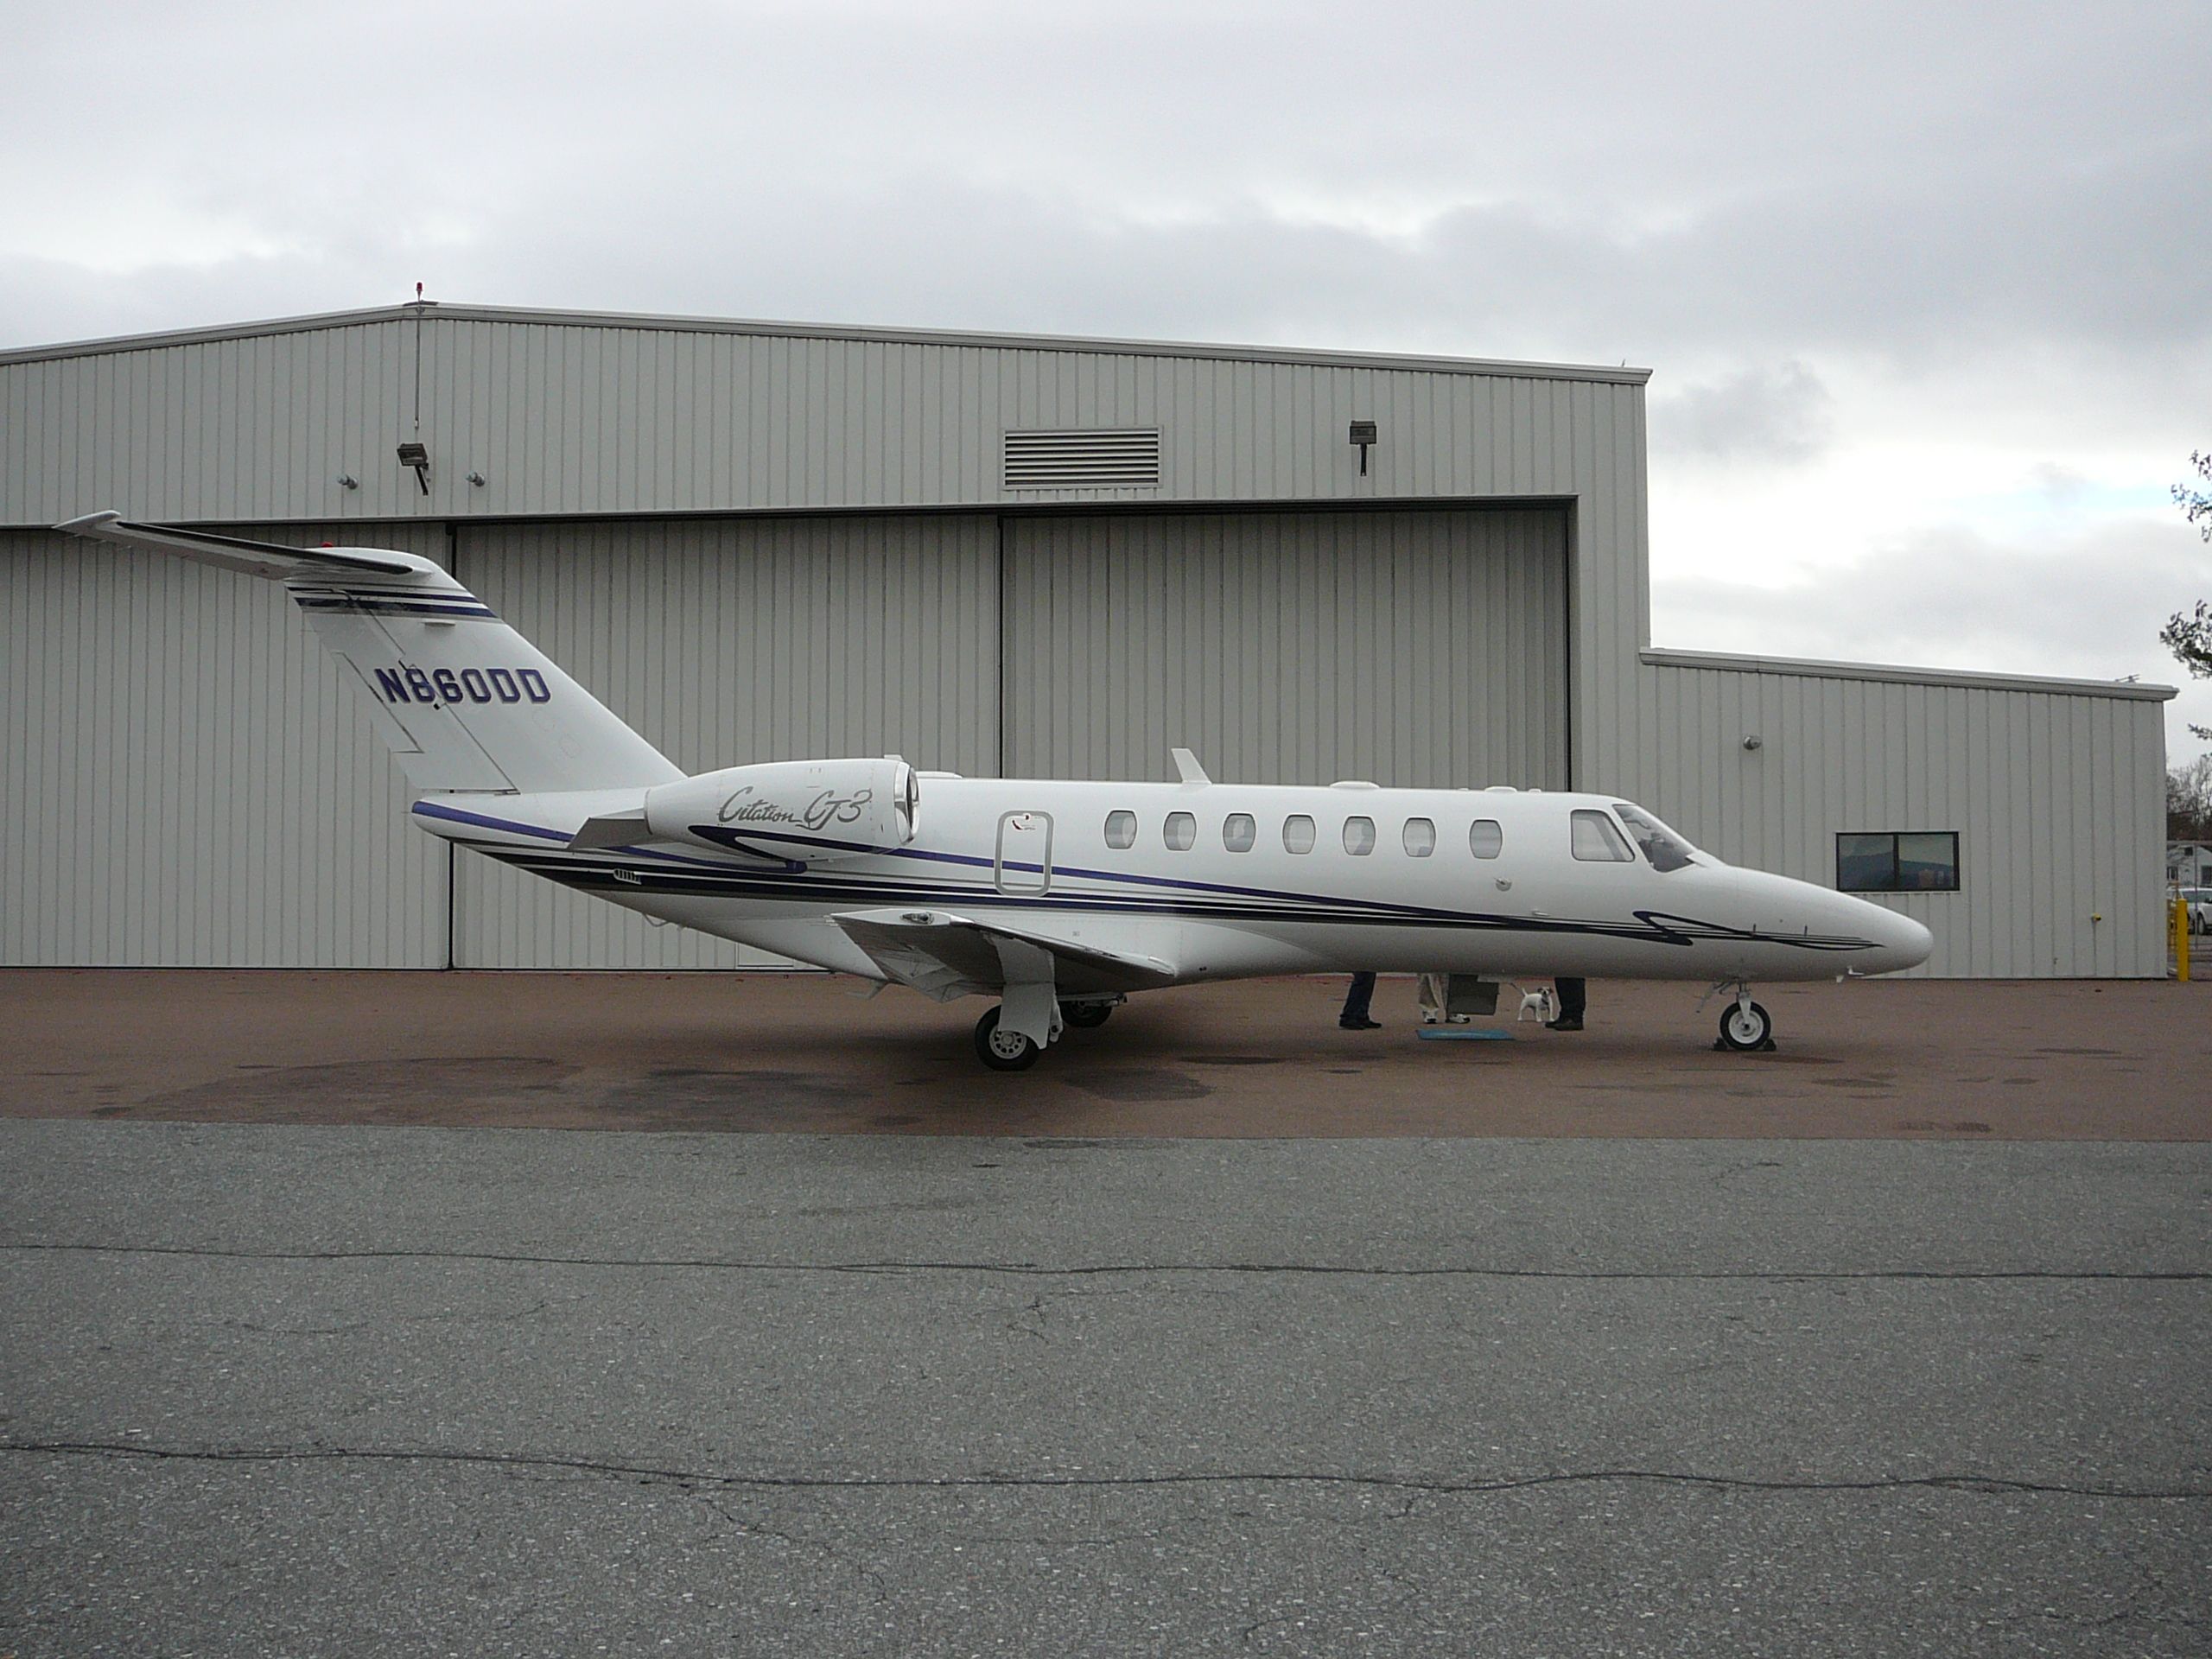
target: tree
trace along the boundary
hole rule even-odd
[[[2212,491],[2193,489],[2183,484],[2176,484],[2171,488],[2172,496],[2191,524],[2196,526],[2204,540],[2212,543]],[[2212,485],[2212,453],[2203,454],[2192,452],[2190,461],[2201,478]]]
[[[2212,606],[2200,600],[2192,613],[2175,613],[2159,637],[2194,678],[2212,678]],[[2182,483],[2172,486],[2172,496],[2190,523],[2198,528],[2202,539],[2212,543],[2212,489],[2197,490]],[[2190,460],[2199,477],[2212,486],[2212,453],[2192,452]],[[2190,729],[2197,737],[2212,739],[2212,729],[2190,724]]]
[[[2169,770],[2166,779],[2166,837],[2169,842],[2212,842],[2212,755],[2202,756],[2189,766]]]

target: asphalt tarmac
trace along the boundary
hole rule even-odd
[[[1071,1032],[1027,1072],[985,1072],[969,1041],[982,998],[940,1006],[902,988],[861,1001],[847,982],[801,975],[0,970],[0,1116],[81,1116],[120,1121],[419,1125],[929,1135],[1866,1137],[1926,1140],[2200,1140],[2212,1137],[2212,982],[1878,981],[1761,986],[1779,1045],[1770,1054],[1713,1052],[1719,1009],[1683,982],[1597,982],[1586,1032],[1559,1034],[1506,1017],[1502,1041],[1419,1040],[1410,981],[1386,977],[1375,1001],[1382,1031],[1339,1031],[1342,978],[1294,978],[1195,987],[1135,998],[1100,1030]]]
[[[2212,1642],[2212,1147],[2181,1142],[1226,1138],[614,1134],[16,1119],[0,1122],[0,1653],[215,1655],[2203,1654]]]

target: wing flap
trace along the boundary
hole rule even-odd
[[[830,919],[889,976],[944,1001],[963,995],[1001,993],[1010,981],[1033,982],[1048,972],[1059,995],[1109,994],[1161,988],[1174,982],[1175,967],[1161,958],[1107,950],[1030,925],[1018,927],[942,912],[882,910],[833,915]]]

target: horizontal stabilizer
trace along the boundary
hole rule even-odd
[[[246,574],[279,581],[324,570],[334,574],[351,571],[402,576],[416,574],[420,567],[403,556],[358,550],[286,546],[184,529],[129,522],[115,511],[103,511],[72,519],[54,526],[58,531],[142,550],[181,556]]]
[[[1119,954],[1060,938],[1032,925],[1014,927],[945,912],[888,909],[833,915],[830,919],[890,977],[944,1001],[968,994],[1003,992],[1007,982],[1008,946],[1050,957],[1053,988],[1060,995],[1101,995],[1160,988],[1173,982],[1173,965],[1156,957]]]

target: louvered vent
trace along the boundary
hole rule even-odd
[[[1135,487],[1156,487],[1160,482],[1160,434],[1155,428],[1008,431],[1005,435],[1003,486],[1008,490]]]

